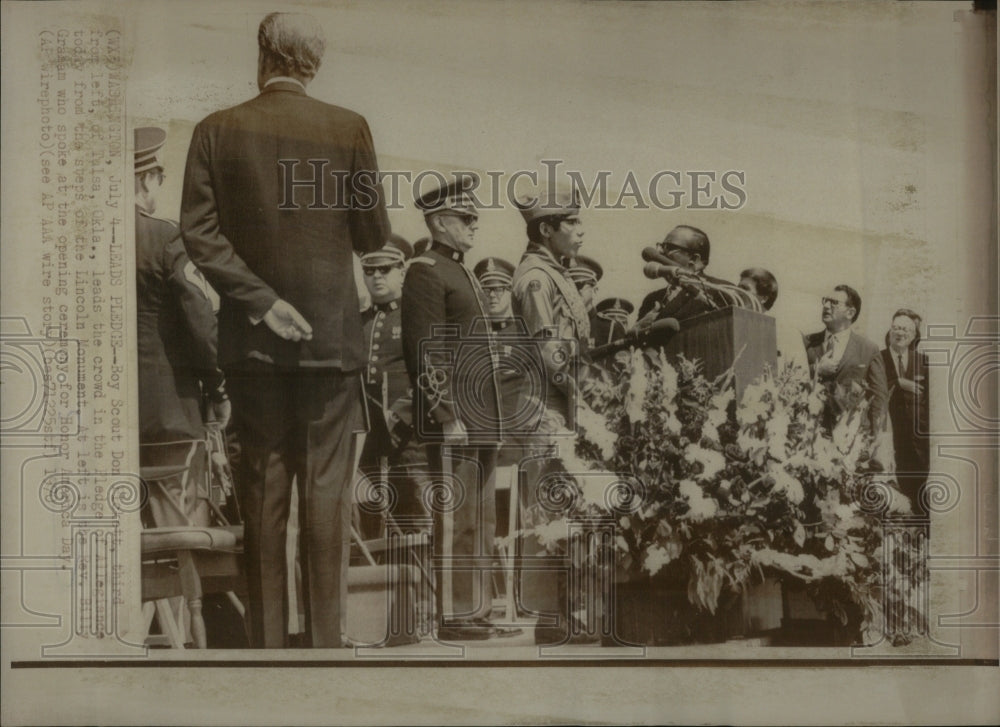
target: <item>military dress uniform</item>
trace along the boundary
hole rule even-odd
[[[593,327],[595,310],[594,299],[599,281],[603,278],[603,268],[597,261],[587,256],[579,255],[572,262],[566,272],[567,277],[575,284],[582,297],[585,291],[589,289],[589,299],[585,299],[591,327],[590,334],[586,343],[588,348],[592,348],[596,345],[601,345],[598,341]]]
[[[389,514],[395,516],[424,514],[420,501],[420,471],[426,469],[426,454],[421,444],[413,437],[412,414],[412,391],[403,351],[401,299],[374,304],[363,315],[363,329],[368,348],[368,359],[363,376],[364,390],[370,418],[370,428],[362,453],[359,467],[369,478],[377,477],[380,482],[386,480],[395,491],[394,506]],[[380,250],[361,257],[362,268],[386,265],[403,265],[411,256],[412,248],[401,238],[395,236]]]
[[[591,327],[591,338],[596,346],[604,346],[624,337],[628,329],[629,316],[634,310],[634,305],[627,300],[620,298],[608,298],[599,302],[590,317]]]
[[[436,561],[439,635],[461,634],[463,638],[488,638],[497,632],[486,620],[493,606],[490,581],[495,525],[495,474],[498,444],[502,441],[499,389],[495,375],[495,354],[487,319],[485,293],[465,263],[463,253],[435,240],[427,250],[411,261],[404,282],[402,300],[403,351],[414,394],[414,421],[417,434],[427,445],[434,519],[434,544]],[[426,217],[440,213],[479,216],[468,191],[469,180],[465,179],[419,198],[416,203]],[[444,427],[457,421],[463,425],[469,438],[467,445],[444,444]]]
[[[205,458],[192,455],[205,447],[204,402],[209,398],[217,400],[225,397],[223,377],[216,360],[217,326],[208,285],[185,253],[178,225],[167,220],[155,218],[136,205],[137,345],[139,369],[140,463],[146,467],[190,464],[186,474],[189,484],[201,482],[205,474]],[[177,502],[185,501],[185,513],[170,503],[158,486],[149,490],[149,514],[154,525],[208,524],[207,491],[198,499],[182,497],[180,479],[161,480]],[[140,174],[161,168],[155,154],[166,140],[166,132],[153,126],[135,129],[135,173]]]

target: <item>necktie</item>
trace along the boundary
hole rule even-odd
[[[902,353],[897,353],[898,369],[899,376],[904,376],[906,371],[905,364]]]
[[[828,356],[832,356],[833,351],[834,347],[834,340],[833,336],[827,336],[825,343],[824,355]]]

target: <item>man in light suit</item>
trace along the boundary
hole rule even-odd
[[[380,248],[389,232],[372,139],[364,117],[308,97],[305,89],[319,67],[326,44],[316,21],[307,15],[272,13],[261,22],[258,33],[258,97],[211,115],[196,126],[189,150],[182,197],[181,227],[189,255],[222,297],[219,319],[219,358],[230,384],[236,429],[242,446],[241,468],[252,645],[281,648],[287,644],[285,541],[292,479],[298,482],[302,532],[303,588],[309,636],[314,647],[345,646],[346,583],[355,434],[364,427],[360,372],[367,361],[352,256]]]
[[[831,430],[839,417],[863,394],[869,404],[868,425],[871,432],[879,432],[884,418],[888,399],[885,369],[876,344],[851,329],[861,310],[861,299],[857,291],[847,285],[837,285],[822,303],[822,318],[825,330],[805,336],[805,344],[811,375],[828,388],[829,396],[823,419],[823,426]]]

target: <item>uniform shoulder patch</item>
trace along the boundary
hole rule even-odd
[[[435,260],[431,258],[423,256],[418,257],[414,258],[409,262],[414,263],[421,263],[426,264],[432,266],[436,264]]]

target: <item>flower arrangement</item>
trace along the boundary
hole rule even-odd
[[[746,389],[738,403],[727,374],[711,382],[701,374],[699,363],[681,358],[673,365],[661,351],[632,351],[619,354],[611,371],[602,372],[603,382],[588,389],[579,410],[575,447],[563,446],[560,456],[574,497],[558,519],[537,516],[527,532],[557,548],[569,518],[615,517],[614,574],[619,581],[668,578],[685,583],[690,606],[710,614],[768,573],[798,583],[824,611],[870,643],[882,637],[884,603],[899,617],[923,623],[925,617],[904,589],[918,587],[924,570],[895,575],[893,569],[916,560],[884,555],[881,518],[886,500],[872,497],[872,438],[866,428],[864,396],[858,395],[829,432],[820,423],[828,392],[802,369],[791,367],[766,373]],[[905,576],[885,587],[884,574]],[[897,492],[891,501],[906,500]]]

